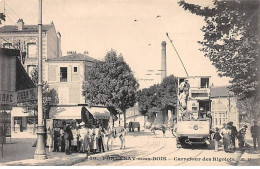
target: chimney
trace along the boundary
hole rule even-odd
[[[167,76],[166,65],[166,42],[164,41],[162,41],[161,46],[162,46],[161,53],[161,83],[166,76]]]
[[[17,22],[18,29],[19,31],[23,30],[24,24],[23,19],[19,19]]]
[[[58,56],[56,57],[62,57],[61,48],[61,34],[59,31],[57,34],[57,52]]]

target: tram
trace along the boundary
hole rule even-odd
[[[176,143],[178,148],[180,148],[184,145],[209,144],[212,119],[210,107],[211,102],[210,99],[210,76],[192,76],[187,77],[178,77],[178,97],[177,112],[177,116],[176,137]]]

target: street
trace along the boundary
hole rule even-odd
[[[195,147],[194,149],[190,148],[176,148],[176,141],[169,131],[166,132],[166,137],[162,139],[162,135],[160,131],[157,131],[157,138],[149,132],[139,132],[128,133],[126,140],[126,149],[122,150],[120,149],[119,144],[120,143],[118,138],[115,139],[117,145],[113,151],[109,151],[104,153],[92,155],[89,156],[88,160],[81,163],[76,164],[77,166],[94,165],[102,165],[125,166],[147,166],[145,165],[154,166],[178,166],[201,165],[199,166],[208,165],[222,165],[224,166],[237,165],[240,160],[242,154],[239,150],[234,153],[225,153],[221,147],[219,152],[214,152],[213,143],[207,147]],[[242,159],[245,160],[251,160],[249,159]]]

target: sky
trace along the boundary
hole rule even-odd
[[[61,46],[63,55],[66,55],[67,51],[77,51],[78,53],[89,52],[89,56],[99,59],[103,59],[107,52],[113,49],[122,54],[125,60],[130,66],[136,77],[139,80],[140,88],[144,88],[161,82],[161,76],[156,74],[160,73],[161,67],[161,42],[166,40],[167,71],[167,75],[173,75],[178,77],[182,77],[186,76],[185,72],[180,61],[169,40],[166,35],[167,31],[172,40],[188,72],[189,76],[212,76],[211,82],[216,86],[228,85],[229,78],[221,78],[217,76],[217,71],[210,61],[199,50],[202,46],[196,42],[203,39],[203,34],[200,29],[205,24],[203,18],[195,15],[185,10],[177,4],[178,0],[43,0],[43,24],[49,24],[53,21],[55,25],[56,31],[61,33]],[[27,24],[38,24],[38,0],[5,0],[5,7],[6,21],[1,25],[14,25],[20,17]],[[212,5],[210,0],[199,1],[193,0],[186,0],[186,1],[205,6]],[[0,11],[3,10],[3,0],[0,0]],[[154,79],[148,81],[143,79]],[[154,70],[149,72],[148,70]]]

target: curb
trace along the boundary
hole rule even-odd
[[[78,158],[77,159],[70,161],[67,162],[69,163],[65,163],[55,164],[55,163],[50,166],[71,166],[78,163],[82,162],[88,159],[88,156],[84,157]]]

